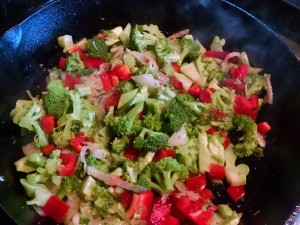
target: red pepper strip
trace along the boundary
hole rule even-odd
[[[174,77],[170,77],[171,84],[177,89],[179,90],[183,90],[183,86],[182,82],[181,82]]]
[[[186,185],[188,189],[189,190],[193,191],[197,193],[199,193],[206,187],[207,183],[205,174],[200,174],[200,175],[193,177],[187,179],[186,181]]]
[[[251,95],[249,99],[248,100],[251,104],[252,105],[252,109],[254,110],[258,109],[259,105],[258,104],[258,99],[259,99],[257,95]]]
[[[166,225],[169,223],[165,223],[165,220],[170,214],[171,205],[169,204],[156,204],[153,206],[153,210],[151,214],[150,221],[149,225]]]
[[[220,133],[220,136],[226,138],[228,136],[228,132],[224,130],[223,129]]]
[[[105,63],[105,61],[99,58],[96,58],[89,56],[82,52],[81,54],[80,52],[80,57],[84,64],[86,68],[98,68],[101,64]]]
[[[140,196],[138,194],[134,194],[132,200],[132,202],[131,202],[129,210],[126,213],[126,217],[130,218],[133,217],[134,214],[138,206]]]
[[[62,161],[62,165],[59,166],[58,171],[60,176],[69,176],[73,175],[75,171],[76,159],[76,155],[72,153],[62,153],[60,154],[60,158]]]
[[[211,94],[213,93],[210,89],[206,88],[208,89],[203,89],[205,90],[201,89],[199,91],[199,98],[200,102],[207,103],[211,103]]]
[[[219,111],[220,110],[213,109],[213,113],[216,117],[221,119],[224,118],[228,117],[228,115],[223,112]]]
[[[161,159],[166,157],[170,157],[174,158],[175,154],[175,151],[171,149],[167,150],[163,149],[161,149],[156,152],[154,157],[152,161],[155,162],[161,160]]]
[[[46,203],[42,210],[44,214],[55,220],[58,223],[63,221],[67,213],[70,206],[62,200],[55,196],[51,196]]]
[[[245,85],[240,82],[236,82],[236,80],[227,78],[223,80],[225,81],[224,82],[229,89],[236,90],[236,93],[239,94],[243,93],[245,88]]]
[[[127,66],[128,65],[118,65],[116,66],[112,69],[110,73],[114,74],[121,80],[122,80],[126,81],[131,79],[132,74],[130,70]]]
[[[59,62],[59,67],[60,69],[65,70],[66,68],[66,58],[64,57],[60,57]]]
[[[242,82],[244,82],[245,77],[248,75],[248,65],[241,65],[235,68],[231,68],[231,69],[230,73],[232,78],[234,79],[238,79]]]
[[[76,76],[71,76],[70,74],[66,74],[64,82],[64,87],[70,88],[68,89],[70,90],[74,89],[74,85],[79,84],[80,84],[80,78]]]
[[[208,57],[215,58],[222,60],[224,60],[228,54],[229,54],[232,52],[220,51],[209,50],[204,53],[204,56]],[[234,63],[235,64],[239,62],[239,58],[237,57],[233,57],[229,59],[230,64],[231,63]]]
[[[250,117],[254,120],[256,119],[257,115],[257,113],[253,111],[241,106],[235,105],[234,108],[234,113],[236,114],[240,114],[245,115]]]
[[[117,107],[120,99],[121,94],[118,92],[114,93],[114,94],[110,96],[105,99],[104,108],[106,112],[108,112],[110,107],[112,106]]]
[[[225,141],[223,143],[224,150],[226,150],[231,142],[230,138],[227,136],[226,138],[225,136]]]
[[[151,191],[143,191],[145,192],[141,192],[139,196],[139,200],[136,212],[139,214],[141,219],[148,222],[150,219],[151,214],[154,200],[154,193]]]
[[[120,199],[121,204],[123,205],[125,209],[128,209],[130,207],[133,197],[133,192],[129,190],[124,190],[120,195],[119,197]]]
[[[233,201],[237,202],[239,200],[245,195],[244,186],[244,185],[240,186],[231,186],[226,189],[227,192],[233,200]]]
[[[69,144],[72,146],[74,151],[78,153],[81,151],[82,147],[82,142],[84,141],[85,137],[83,134],[79,134],[71,140]]]
[[[211,135],[217,132],[218,131],[218,127],[215,126],[211,127],[208,131],[207,129],[207,133]]]
[[[180,66],[176,63],[172,62],[174,63],[171,63],[172,67],[175,72],[180,72]]]
[[[77,45],[74,45],[73,48],[72,48],[67,52],[70,54],[75,53],[73,52],[77,52],[81,54],[82,52],[83,54],[83,50]]]
[[[41,117],[41,127],[44,132],[48,133],[52,133],[54,128],[55,128],[55,119],[53,115],[50,115],[48,114]]]
[[[139,156],[140,152],[140,151],[132,146],[130,146],[124,151],[123,156],[133,161]]]
[[[258,132],[262,135],[265,135],[270,129],[271,131],[271,129],[270,125],[266,122],[262,122],[258,124],[257,125]]]
[[[243,107],[250,110],[253,110],[254,107],[249,100],[245,97],[241,95],[235,95],[235,101],[234,99],[235,105],[241,106],[239,107]]]
[[[104,90],[107,91],[111,91],[113,87],[113,86],[110,79],[110,75],[106,73],[103,73],[99,76],[102,82]]]
[[[106,39],[105,35],[100,33],[96,35],[98,37],[104,40]]]
[[[217,208],[217,207],[213,205],[208,209],[204,211],[200,210],[199,210],[196,212],[190,214],[189,216],[193,222],[194,221],[197,225],[207,225],[211,224],[212,217],[214,213],[214,212]]]
[[[201,89],[198,83],[196,82],[195,82],[188,91],[189,94],[195,97],[198,97]]]
[[[45,154],[50,154],[55,148],[53,144],[50,144],[46,146],[41,149],[42,153]]]
[[[225,178],[225,170],[224,166],[213,164],[211,163],[209,167],[209,178],[212,179],[216,179],[223,180],[221,179]]]

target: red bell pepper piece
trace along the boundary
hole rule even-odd
[[[204,188],[200,193],[199,192],[200,196],[203,200],[207,200],[213,198],[214,196],[211,190],[210,190],[206,188]]]
[[[97,58],[89,56],[82,52],[81,54],[80,52],[80,57],[84,64],[86,68],[98,68],[101,64],[105,63],[105,61],[99,58]]]
[[[119,197],[120,199],[121,204],[123,205],[125,209],[128,209],[130,207],[133,197],[133,192],[129,190],[124,190],[120,195]]]
[[[230,138],[228,137],[229,136],[225,137],[225,139],[223,143],[224,150],[226,150],[231,142]]]
[[[110,96],[105,99],[104,108],[106,112],[108,112],[110,107],[112,106],[117,107],[120,99],[121,94],[118,92],[114,93],[114,94]]]
[[[59,67],[60,69],[65,70],[66,68],[66,58],[64,57],[60,57],[59,62]]]
[[[183,90],[183,86],[182,82],[181,82],[174,77],[170,77],[170,81],[173,86],[177,89],[179,90]]]
[[[213,93],[210,89],[206,88],[208,89],[203,89],[205,90],[201,89],[199,91],[199,98],[200,102],[207,103],[211,103],[212,99],[211,101],[211,94]]]
[[[248,75],[248,65],[241,65],[235,68],[231,68],[231,69],[230,73],[232,78],[234,79],[238,79],[242,82],[244,82],[245,77]]]
[[[224,130],[223,129],[220,133],[220,136],[226,138],[228,136],[228,132]]]
[[[78,153],[81,151],[82,147],[82,143],[85,139],[85,136],[82,134],[78,134],[76,137],[72,138],[72,139],[69,144],[72,146],[74,151]]]
[[[169,204],[155,204],[153,207],[153,209],[150,218],[150,225],[167,225],[166,221],[165,221],[168,216],[170,216],[171,209],[171,205]]]
[[[189,217],[194,222],[198,225],[209,225],[211,222],[211,220],[215,210],[217,209],[216,206],[213,205],[208,209],[204,211],[200,210],[199,210],[196,212],[190,214]]]
[[[60,156],[61,161],[62,159],[62,164],[59,166],[58,171],[59,175],[62,176],[69,176],[73,175],[75,171],[76,161],[76,155],[72,153],[61,153]]]
[[[240,185],[242,186],[231,186],[226,189],[226,191],[230,196],[233,200],[233,201],[237,202],[239,200],[245,195],[244,186],[245,185]]]
[[[139,156],[140,152],[140,151],[132,146],[130,146],[124,151],[123,156],[133,161]]]
[[[52,133],[54,128],[55,128],[55,119],[53,115],[50,115],[48,114],[41,117],[41,127],[44,132],[48,133]]]
[[[215,109],[213,109],[213,113],[216,117],[221,119],[224,118],[228,117],[229,116],[225,113]]]
[[[130,70],[127,66],[128,65],[118,65],[114,67],[110,72],[110,73],[114,74],[121,80],[122,80],[126,81],[131,79],[132,74]]]
[[[50,144],[46,146],[41,149],[42,153],[48,155],[46,154],[50,154],[55,148],[53,144]]]
[[[171,149],[162,149],[158,150],[155,154],[154,159],[153,157],[153,162],[155,162],[161,160],[161,159],[166,157],[170,157],[174,158],[175,154],[175,151]]]
[[[83,53],[83,51],[78,45],[74,45],[69,51],[68,49],[68,53],[71,54],[75,52],[78,52],[79,54]]]
[[[136,194],[133,194],[133,197],[129,208],[127,212],[126,213],[126,217],[130,218],[133,217],[133,216],[137,209],[139,201],[140,195]]]
[[[46,203],[42,210],[44,214],[55,220],[58,223],[63,221],[70,207],[69,205],[62,200],[55,196],[51,196]]]
[[[104,90],[107,91],[111,91],[113,87],[113,86],[110,79],[110,75],[107,73],[103,73],[99,76],[102,82]]]
[[[180,66],[176,63],[172,62],[174,63],[171,63],[172,67],[175,72],[180,72]]]
[[[186,181],[186,185],[188,189],[189,190],[193,191],[197,193],[199,193],[206,187],[207,183],[205,174],[200,174],[200,175],[193,177],[188,178]]]
[[[258,99],[259,99],[257,95],[251,95],[249,99],[248,100],[251,104],[252,105],[252,109],[254,110],[258,109],[259,105],[258,104]]]
[[[226,78],[225,77],[224,82],[229,89],[236,90],[236,93],[239,94],[243,93],[245,88],[245,85],[239,81],[233,80],[235,79]]]
[[[211,135],[217,132],[218,131],[218,127],[214,126],[212,126],[208,131],[207,129],[207,133]]]
[[[201,89],[198,83],[196,81],[190,88],[188,91],[189,94],[195,97],[198,97]]]
[[[271,131],[271,129],[270,125],[266,122],[262,122],[258,124],[257,125],[258,132],[262,135],[265,135],[270,129]]]
[[[119,79],[116,75],[112,74],[110,74],[110,81],[113,87],[117,87],[119,83]]]
[[[139,214],[141,219],[148,222],[150,219],[151,214],[154,200],[154,193],[151,191],[143,191],[145,192],[141,192],[139,196],[139,200],[136,212]]]
[[[236,114],[240,114],[245,115],[250,117],[254,120],[256,119],[257,115],[257,113],[247,108],[237,105],[235,105],[234,108],[234,113]]]
[[[216,179],[223,180],[221,179],[225,178],[225,170],[224,166],[213,164],[211,163],[209,167],[209,175],[210,179]]]
[[[96,35],[98,37],[104,40],[106,39],[105,35],[100,33]]]
[[[70,88],[68,89],[70,90],[74,89],[74,85],[79,84],[80,84],[80,78],[76,76],[71,76],[70,74],[66,74],[64,82],[64,87]]]
[[[209,50],[204,53],[204,56],[214,58],[221,59],[219,60],[224,60],[228,54],[229,54],[232,52],[220,51]],[[230,62],[235,64],[239,62],[239,58],[237,57],[233,57],[229,59],[229,63]]]
[[[243,107],[250,110],[253,110],[254,107],[249,100],[245,97],[241,95],[235,95],[235,101],[234,99],[235,105],[241,106],[239,107]]]

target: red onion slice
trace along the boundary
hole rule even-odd
[[[238,57],[240,60],[240,55],[242,55],[238,52],[232,52],[228,54],[225,58],[222,63],[222,72],[227,73],[229,69],[229,60],[234,57]]]

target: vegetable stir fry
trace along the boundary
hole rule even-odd
[[[134,25],[128,24],[125,28],[119,27],[109,30],[103,30],[93,38],[85,38],[74,44],[71,35],[65,35],[58,38],[59,45],[63,48],[64,56],[60,57],[58,66],[52,69],[47,79],[47,88],[38,98],[29,94],[29,100],[17,100],[15,108],[10,112],[13,122],[34,135],[33,141],[24,147],[25,156],[14,163],[18,172],[24,172],[24,176],[20,181],[30,199],[26,204],[38,207],[43,214],[50,217],[57,222],[86,225],[99,224],[148,224],[153,225],[202,224],[238,224],[243,213],[230,209],[228,202],[215,204],[215,192],[207,186],[208,182],[224,186],[231,202],[243,201],[249,168],[246,164],[236,164],[237,158],[252,157],[262,157],[265,145],[264,136],[271,129],[267,121],[257,124],[255,120],[261,106],[264,102],[263,97],[272,95],[270,88],[270,76],[258,74],[263,70],[251,67],[245,52],[227,52],[222,50],[226,40],[215,37],[208,50],[186,30],[166,37],[156,25]]]

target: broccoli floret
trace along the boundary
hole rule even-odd
[[[88,166],[96,168],[98,170],[108,172],[109,168],[109,165],[106,163],[102,161],[101,161],[95,157],[90,154],[87,156],[86,157],[86,162]]]
[[[120,138],[115,137],[115,138],[111,144],[112,152],[119,154],[124,151],[130,142],[130,140],[127,136],[123,136]]]
[[[105,61],[109,61],[108,51],[108,47],[103,39],[96,36],[92,39],[88,40],[87,47],[89,54],[94,57],[99,58],[100,58]]]
[[[175,99],[176,93],[168,87],[166,86],[167,87],[163,86],[160,86],[157,90],[156,99],[166,102],[170,102],[174,97]]]
[[[21,127],[26,129],[32,132],[36,133],[34,137],[34,141],[37,147],[42,148],[40,147],[44,147],[49,144],[48,143],[48,138],[45,132],[43,131],[39,122],[40,118],[45,115],[45,111],[42,106],[42,101],[38,99],[34,98],[30,101],[22,100],[18,100],[16,104],[16,107],[12,110],[10,114],[13,119],[13,122],[17,124]]]
[[[193,61],[197,59],[199,57],[200,53],[200,47],[196,41],[192,39],[183,37],[185,38],[183,38],[179,40],[179,44],[182,48],[182,50],[180,54],[180,58],[177,63],[181,65],[183,62],[189,60],[189,61]]]
[[[94,105],[93,105],[88,101],[84,99],[81,100],[82,109],[80,113],[80,126],[81,124],[80,132],[86,136],[91,137],[93,136],[95,131],[97,127],[97,115],[96,117],[97,111],[97,107]]]
[[[120,81],[117,87],[117,88],[121,93],[122,94],[130,91],[134,89],[135,87],[132,81]]]
[[[233,112],[235,95],[233,91],[225,87],[223,88],[218,90],[211,95],[212,103],[212,104],[214,107],[216,109],[226,114],[230,114]]]
[[[92,198],[94,202],[95,209],[98,214],[103,216],[108,214],[109,212],[109,210],[113,205],[115,201],[115,197],[105,188],[100,186],[96,186],[93,191],[92,196]]]
[[[264,76],[258,75],[250,75],[245,78],[245,85],[246,83],[245,89],[245,93],[247,98],[249,98],[251,95],[256,94],[256,95],[261,94],[265,89],[266,91],[266,79]]]
[[[142,128],[140,119],[139,121],[138,119],[138,115],[143,111],[144,104],[145,103],[141,102],[134,105],[134,106],[129,112],[124,115],[120,116],[111,116],[108,122],[108,126],[111,127],[117,136],[121,136],[125,135],[129,136],[133,134],[136,134],[140,132]]]
[[[156,132],[146,128],[143,128],[143,129],[139,135],[135,138],[134,143],[134,147],[145,151],[156,151],[162,148],[165,148],[167,144],[169,137],[167,134],[160,132]]]
[[[150,34],[154,35],[160,39],[162,39],[166,38],[164,34],[162,33],[157,25],[149,24],[151,25],[141,25],[141,27],[143,31],[147,31]]]
[[[238,139],[242,142],[237,143],[233,148],[238,157],[245,157],[253,155],[255,155],[259,157],[263,156],[263,152],[261,148],[259,146],[258,148],[257,133],[257,126],[254,120],[251,118],[247,116],[243,115],[237,115],[233,117],[233,125],[234,129],[238,132],[242,132],[242,136]]]
[[[78,178],[76,176],[72,175],[73,176],[64,176],[62,180],[61,181],[60,185],[60,189],[57,195],[57,197],[62,198],[66,196],[72,196],[72,194],[77,193],[80,187],[80,183]]]
[[[62,80],[53,80],[48,83],[47,88],[48,88],[48,92],[44,95],[44,103],[46,107],[47,112],[52,115],[53,115],[57,118],[61,117],[66,111],[69,105],[68,95],[68,91],[67,90],[63,85],[61,81]]]
[[[146,112],[143,116],[142,121],[142,126],[151,130],[156,131],[160,131],[162,126],[162,121],[161,114],[164,107],[164,102],[153,98],[149,98],[145,101],[146,105]]]
[[[172,99],[170,103],[164,114],[164,125],[163,129],[166,133],[171,134],[178,131],[188,119],[186,113],[185,109],[180,105],[176,99]]]
[[[72,138],[72,133],[71,128],[72,130],[72,125],[74,118],[72,114],[68,114],[61,118],[60,119],[61,121],[64,120],[59,126],[60,127],[55,128],[52,134],[52,137],[55,144],[62,147],[65,147],[69,145],[69,142]]]
[[[147,46],[153,46],[156,42],[158,39],[156,36],[143,31],[142,27],[138,25],[137,25],[131,30],[130,37],[130,45],[132,49],[136,50],[141,51],[147,48]]]
[[[140,173],[138,164],[128,159],[126,159],[123,161],[122,170],[123,170],[122,177],[126,180],[131,183],[135,183],[137,182],[138,174]]]
[[[187,167],[177,162],[177,160],[170,157],[166,157],[154,163],[150,163],[144,170],[139,177],[138,184],[147,189],[152,189],[162,194],[168,193],[174,191],[174,185],[177,180],[187,178],[189,173]]]
[[[85,67],[85,66],[83,62],[80,57],[79,53],[78,52],[74,52],[67,58],[66,65],[66,71],[72,74],[80,74],[83,69],[84,71]]]
[[[195,98],[190,95],[186,93],[182,93],[184,94],[177,94],[175,98],[180,105],[184,108],[188,117],[189,121],[193,121],[197,120],[199,115],[203,112],[205,105],[195,100]]]
[[[184,145],[182,145],[175,148],[175,149],[176,154],[175,157],[179,163],[187,166],[189,171],[190,172],[194,173],[198,172],[198,162],[199,146],[199,142],[198,137],[196,137],[191,139]]]

